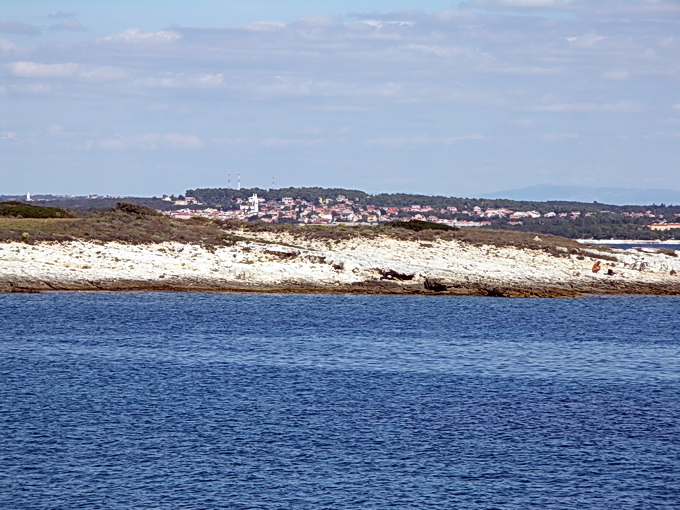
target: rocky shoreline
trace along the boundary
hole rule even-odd
[[[27,243],[0,243],[0,292],[73,291],[125,291],[150,290],[302,293],[307,292],[499,296],[510,297],[572,297],[585,294],[680,294],[680,252],[670,252],[651,248],[603,251],[592,246],[577,254],[558,246],[548,250],[470,244],[455,240],[399,240],[387,237],[335,240],[311,239],[284,233],[249,233],[250,239],[237,242],[230,246],[210,247],[178,243],[135,245],[78,241]],[[591,269],[598,260],[602,269],[596,273]]]

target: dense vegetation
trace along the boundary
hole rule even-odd
[[[512,230],[553,235],[578,239],[616,239],[649,240],[671,240],[676,236],[680,239],[680,231],[649,230],[648,226],[651,222],[649,218],[636,218],[619,215],[606,215],[600,214],[588,217],[580,217],[576,219],[555,217],[551,218],[524,219],[522,225],[510,225],[497,221],[492,222],[492,227],[505,230]]]
[[[444,230],[446,231],[459,230],[459,228],[443,224],[436,223],[418,220],[411,220],[407,222],[398,221],[386,223],[385,226],[389,228],[404,228],[408,230],[418,231],[419,232],[425,230]]]
[[[152,208],[148,207],[144,205],[126,202],[120,202],[111,210],[121,212],[141,217],[158,217],[163,216],[158,211]]]
[[[482,209],[493,208],[506,208],[515,211],[525,211],[534,210],[544,214],[549,212],[568,213],[572,211],[593,212],[609,211],[618,213],[629,212],[644,212],[649,211],[654,214],[670,216],[680,213],[680,205],[668,206],[664,204],[640,206],[633,205],[619,206],[596,202],[590,203],[566,201],[520,201],[504,199],[466,198],[399,193],[371,195],[359,190],[336,188],[309,187],[291,188],[272,189],[250,188],[233,189],[227,188],[199,188],[186,190],[186,196],[194,197],[200,202],[216,207],[230,208],[237,198],[246,199],[255,193],[268,201],[279,201],[284,197],[299,198],[311,203],[318,203],[319,199],[334,201],[337,196],[341,195],[359,205],[372,205],[379,208],[392,207],[407,207],[415,204],[435,208],[455,207],[461,210],[472,210],[475,206]]]
[[[65,197],[46,195],[37,195],[32,198],[39,200],[45,200],[52,204],[58,204],[59,208],[68,211],[69,215],[79,217],[89,216],[107,211],[121,201],[121,198],[116,198],[100,197],[96,198],[74,197]],[[127,202],[143,205],[153,209],[163,211],[175,208],[174,203],[154,197],[127,197],[123,200]]]
[[[186,196],[194,197],[200,202],[214,206],[231,208],[236,199],[246,199],[254,194],[268,201],[279,201],[285,197],[299,198],[311,203],[318,203],[319,199],[334,200],[339,194],[358,203],[366,203],[371,196],[363,191],[338,188],[304,187],[298,188],[290,187],[273,189],[249,188],[234,189],[228,188],[208,188],[190,189],[186,191]]]
[[[8,202],[0,202],[0,217],[29,218],[69,218],[73,216],[61,208],[40,206],[10,201]]]

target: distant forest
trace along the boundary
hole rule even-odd
[[[186,191],[186,196],[193,197],[205,204],[229,208],[238,199],[246,199],[254,194],[268,201],[279,201],[284,197],[291,197],[295,199],[301,199],[311,203],[318,203],[319,198],[334,200],[337,196],[341,195],[359,204],[373,203],[371,195],[362,191],[339,188],[304,187],[296,188],[290,187],[272,189],[250,188],[233,189],[229,188],[206,188],[190,189]]]
[[[385,193],[373,195],[357,190],[338,188],[304,187],[295,188],[291,187],[273,189],[251,188],[242,188],[238,190],[229,188],[199,188],[186,190],[186,196],[193,197],[208,206],[232,208],[237,198],[246,199],[254,193],[268,201],[279,201],[284,197],[299,198],[311,203],[318,203],[319,198],[334,201],[337,196],[341,195],[359,205],[372,205],[379,208],[390,207],[407,207],[415,204],[437,208],[455,207],[461,210],[470,210],[477,206],[483,209],[492,208],[505,208],[515,211],[527,211],[534,210],[544,214],[550,212],[569,212],[573,211],[590,212],[610,211],[615,213],[630,212],[651,212],[666,215],[680,214],[680,205],[667,206],[663,204],[639,206],[635,205],[619,206],[595,202],[589,203],[569,201],[521,201],[502,199],[465,198],[399,193],[389,194]]]

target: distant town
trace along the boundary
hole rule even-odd
[[[680,206],[653,205],[647,206],[619,206],[596,203],[566,202],[530,202],[495,199],[476,199],[404,194],[387,194],[371,195],[358,190],[315,188],[260,189],[200,188],[186,191],[184,195],[164,195],[158,198],[89,195],[84,197],[62,196],[26,196],[20,198],[28,202],[60,202],[60,207],[78,210],[91,210],[121,201],[131,201],[149,206],[172,218],[187,219],[198,216],[223,221],[282,223],[305,225],[375,225],[388,222],[417,220],[464,228],[488,228],[533,231],[578,238],[606,239],[611,238],[652,239],[680,239]]]
[[[283,197],[280,202],[269,202],[255,193],[246,199],[236,198],[235,202],[239,207],[235,210],[224,210],[207,207],[203,209],[190,207],[205,205],[193,197],[184,197],[180,199],[162,198],[182,208],[163,212],[167,215],[175,218],[186,219],[197,216],[223,220],[250,221],[261,221],[269,223],[285,222],[307,224],[361,223],[376,224],[382,222],[419,220],[460,227],[480,227],[493,225],[491,219],[506,219],[508,225],[522,225],[526,219],[549,218],[559,217],[575,220],[583,216],[588,217],[596,216],[598,212],[573,210],[566,212],[549,211],[543,214],[537,210],[515,211],[504,207],[483,209],[479,206],[474,206],[469,210],[460,210],[454,206],[439,208],[414,204],[404,207],[389,207],[379,208],[375,206],[358,204],[343,195],[338,195],[333,199],[319,198],[318,204],[310,203],[303,199],[291,197]],[[621,212],[621,216],[633,218],[657,218],[649,209],[643,212]],[[651,230],[667,230],[680,227],[680,223],[669,223],[664,222],[648,224]],[[680,213],[675,213],[675,217],[680,218]]]

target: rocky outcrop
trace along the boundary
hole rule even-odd
[[[488,246],[475,246],[458,241],[436,241],[425,243],[381,237],[369,239],[326,240],[288,234],[287,233],[248,233],[251,239],[228,246],[212,248],[176,243],[132,245],[75,241],[55,243],[0,243],[0,292],[23,292],[54,290],[171,290],[291,292],[412,293],[440,295],[465,295],[521,297],[574,296],[585,293],[625,293],[680,294],[680,256],[653,250],[615,250],[605,253],[595,247],[587,248],[586,255],[570,253],[566,250],[543,250]],[[600,260],[601,270],[595,274],[591,267]]]

